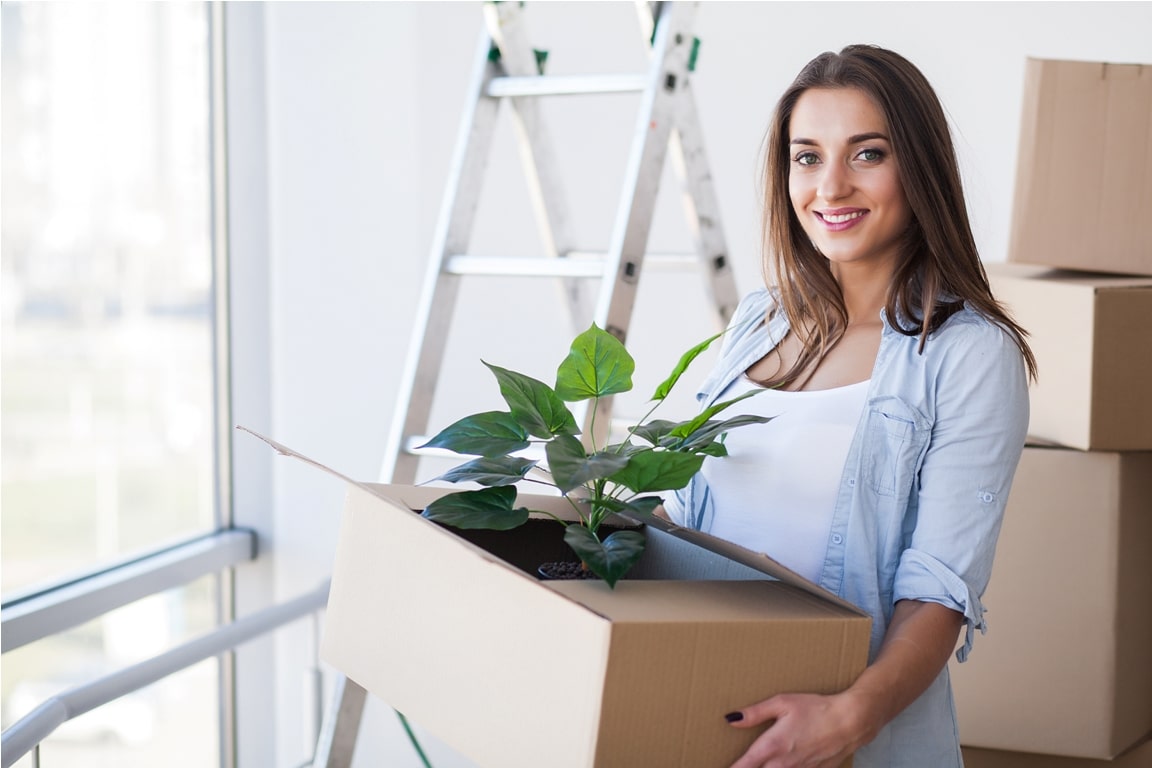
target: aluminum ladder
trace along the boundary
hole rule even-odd
[[[699,40],[692,35],[697,2],[637,2],[641,39],[651,53],[647,70],[638,74],[555,76],[543,75],[543,53],[532,49],[524,29],[524,2],[486,2],[484,8],[485,23],[476,51],[466,104],[428,264],[426,276],[380,477],[383,482],[415,483],[425,436],[461,280],[469,276],[541,277],[560,280],[575,332],[583,329],[589,320],[626,341],[665,161],[670,160],[680,183],[682,202],[696,252],[691,258],[662,258],[701,271],[718,327],[725,326],[739,298],[726,246],[691,83]],[[553,144],[539,108],[541,97],[636,92],[641,98],[608,251],[599,253],[578,250],[570,233]],[[469,243],[499,110],[505,102],[512,111],[537,224],[546,253],[537,258],[470,255]],[[312,765],[316,768],[344,768],[350,765],[366,695],[362,686],[340,675]],[[586,439],[594,423],[602,443],[611,422],[611,398],[604,398],[595,414],[588,412],[582,418]]]
[[[563,280],[575,334],[593,321],[622,340],[626,340],[664,165],[669,153],[682,188],[682,197],[696,253],[687,266],[702,270],[719,325],[726,323],[738,299],[690,82],[698,43],[691,32],[697,3],[638,3],[642,32],[648,37],[651,53],[648,71],[639,74],[551,77],[540,74],[539,57],[525,39],[522,3],[485,3],[486,26],[478,47],[468,99],[433,245],[380,477],[385,482],[414,483],[421,453],[413,449],[424,441],[461,279],[470,276],[536,276]],[[555,162],[556,155],[539,108],[541,97],[633,91],[642,95],[609,248],[604,254],[577,250],[572,240]],[[498,111],[505,101],[513,111],[538,224],[547,253],[537,258],[471,256],[468,245]],[[596,414],[584,414],[584,428],[594,422],[602,432],[611,424],[611,398],[603,399]]]

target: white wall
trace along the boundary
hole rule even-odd
[[[232,67],[234,326],[238,340],[235,421],[258,429],[348,474],[372,480],[378,471],[450,159],[481,16],[479,3],[274,3],[228,5],[233,26]],[[1152,2],[905,3],[705,3],[699,13],[700,58],[694,84],[738,283],[744,291],[759,282],[756,162],[772,103],[802,65],[815,54],[853,42],[875,42],[902,52],[920,66],[935,85],[953,121],[978,243],[988,261],[1002,261],[1008,240],[1025,56],[1152,63]],[[240,574],[240,610],[288,598],[322,580],[330,569],[343,490],[339,482],[238,438],[238,519],[259,529],[268,558]],[[434,425],[494,401],[496,390],[479,357],[546,378],[563,356],[569,334],[555,310],[552,290],[522,285],[505,292],[488,283],[463,291]],[[582,246],[606,245],[635,107],[634,96],[549,101],[548,114],[565,153],[567,192]],[[308,725],[301,680],[313,646],[310,630],[301,625],[241,658],[249,669],[241,696],[242,765],[295,766],[306,760]],[[527,4],[536,46],[551,50],[550,72],[635,71],[644,65],[631,3]],[[638,390],[646,394],[683,349],[711,331],[695,277],[645,275],[629,342],[638,359]],[[509,123],[502,121],[475,233],[476,251],[532,254],[537,247]],[[358,765],[418,766],[386,707],[374,701],[363,729]],[[675,199],[663,197],[651,241],[655,249],[684,250],[688,246]],[[468,764],[435,745],[431,756],[438,767]],[[509,327],[529,342],[512,349],[494,337]]]

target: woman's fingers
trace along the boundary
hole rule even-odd
[[[729,713],[726,718],[732,726],[743,728],[768,726],[731,768],[837,768],[858,743],[836,697],[806,694],[783,694]]]
[[[733,727],[746,728],[768,724],[777,719],[783,710],[782,696],[777,696],[729,713],[724,717]]]

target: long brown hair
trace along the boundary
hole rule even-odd
[[[970,228],[958,165],[945,114],[933,88],[915,65],[892,51],[869,45],[850,45],[838,53],[824,52],[806,65],[779,100],[766,139],[765,185],[763,220],[764,267],[766,280],[778,283],[782,308],[804,345],[795,365],[774,375],[767,385],[785,387],[800,380],[842,337],[849,320],[841,291],[827,260],[808,239],[792,207],[789,194],[790,152],[789,121],[802,93],[813,88],[854,88],[871,97],[885,119],[901,182],[913,219],[901,242],[900,255],[886,299],[885,311],[889,324],[902,334],[920,337],[919,348],[922,352],[927,337],[967,303],[976,311],[1006,329],[1020,349],[1032,379],[1036,376],[1036,361],[1025,339],[1027,334],[993,296]]]

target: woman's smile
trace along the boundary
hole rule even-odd
[[[844,231],[861,222],[863,218],[869,211],[862,209],[841,208],[821,211],[815,211],[816,216],[832,231]]]

